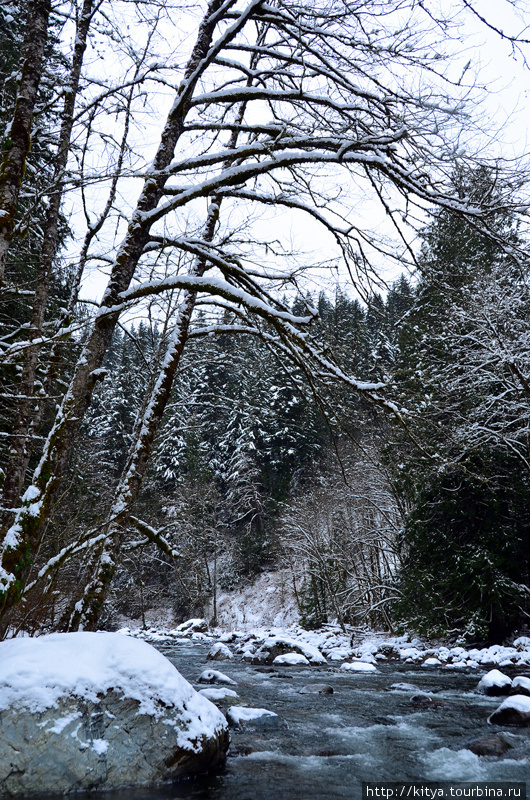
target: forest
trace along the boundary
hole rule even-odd
[[[0,0],[0,640],[22,632],[112,629],[117,615],[142,618],[150,607],[170,607],[179,619],[204,615],[215,626],[217,597],[265,571],[288,568],[303,626],[312,629],[330,621],[398,632],[407,630],[459,644],[504,642],[527,628],[530,609],[530,293],[528,261],[528,171],[526,163],[483,146],[494,138],[480,112],[488,89],[468,63],[463,27],[470,15],[524,59],[528,41],[477,16],[468,0],[435,11],[414,0],[309,3],[304,0],[216,0],[191,8],[172,0]]]

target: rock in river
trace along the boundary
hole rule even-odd
[[[515,695],[506,698],[503,702],[489,718],[488,722],[492,724],[505,725],[511,725],[525,727],[530,726],[530,697],[522,695]]]
[[[71,633],[7,640],[0,645],[0,796],[30,796],[36,793],[115,788],[120,786],[147,785],[171,780],[180,776],[205,770],[223,762],[229,742],[227,722],[214,705],[199,695],[164,656],[147,643],[114,633]]]
[[[496,696],[505,695],[509,693],[512,683],[511,679],[497,669],[493,669],[483,676],[479,682],[476,690],[490,696]]]

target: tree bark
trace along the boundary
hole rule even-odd
[[[42,63],[47,39],[51,0],[33,0],[28,5],[27,20],[23,47],[21,77],[16,99],[13,117],[2,146],[3,152],[0,168],[0,290],[4,284],[5,269],[7,253],[13,236],[18,199],[25,169],[26,160],[31,144],[31,127],[42,71]]]
[[[19,600],[21,588],[26,581],[32,557],[38,546],[54,495],[66,467],[76,434],[90,402],[95,385],[99,377],[97,371],[101,366],[119,316],[119,311],[110,310],[119,304],[119,295],[128,288],[142,253],[149,239],[151,221],[146,215],[155,209],[162,197],[167,177],[166,169],[171,162],[177,142],[182,134],[191,96],[202,71],[218,21],[216,14],[225,4],[220,0],[212,0],[199,28],[198,35],[173,107],[169,113],[152,167],[152,173],[147,179],[112,268],[110,279],[85,347],[76,366],[72,380],[57,414],[55,423],[48,437],[41,460],[35,472],[32,485],[22,498],[22,505],[4,537],[0,570],[1,615]],[[242,27],[248,18],[244,13],[240,18]],[[233,25],[233,36],[237,34],[240,27]]]
[[[78,22],[69,85],[66,92],[53,178],[53,190],[50,195],[38,268],[36,288],[28,337],[29,341],[42,336],[53,264],[57,250],[60,208],[63,194],[62,187],[70,149],[74,111],[89,28],[93,14],[95,0],[84,0],[82,11]],[[26,349],[18,394],[20,398],[17,408],[8,463],[2,493],[3,527],[12,520],[12,515],[4,510],[15,507],[20,497],[31,452],[30,426],[34,431],[37,426],[32,411],[35,401],[33,397],[37,370],[39,363],[40,349],[37,345]],[[44,405],[41,401],[41,410]]]

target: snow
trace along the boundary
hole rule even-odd
[[[368,672],[373,672],[378,670],[373,664],[360,661],[356,662],[347,662],[341,665],[341,670],[345,671]]]
[[[512,680],[507,676],[496,669],[493,669],[481,678],[477,687],[477,691],[485,691],[493,687],[497,687],[502,688],[510,686],[512,684]]]
[[[530,697],[523,695],[514,695],[505,699],[496,710],[497,711],[508,709],[513,709],[525,714],[530,714]]]
[[[277,717],[277,714],[266,709],[240,706],[231,706],[228,710],[227,715],[236,726],[242,722],[248,722],[266,716],[273,717]]]
[[[300,650],[303,656],[312,664],[323,664],[327,663],[325,658],[317,647],[307,642],[292,638],[279,635],[276,635],[265,640],[262,646],[266,649],[271,649],[277,644],[281,644],[290,647],[294,650]]]
[[[530,694],[530,678],[523,676],[518,676],[513,679],[512,684],[512,689],[516,690],[517,689],[522,689],[526,691]]]
[[[220,701],[229,698],[237,699],[239,695],[234,691],[223,686],[224,687],[212,687],[199,690],[199,694],[207,699],[212,702]]]
[[[198,679],[198,683],[219,683],[231,685],[237,685],[237,682],[232,679],[221,672],[213,669],[209,669],[202,672]]]
[[[423,661],[422,666],[426,667],[435,666],[440,666],[442,663],[440,659],[435,657],[430,657]]]
[[[56,705],[60,698],[70,696],[80,697],[97,703],[99,698],[112,689],[139,702],[138,713],[158,717],[162,715],[161,707],[174,708],[188,725],[187,729],[178,732],[178,745],[196,750],[202,735],[213,736],[218,729],[224,725],[224,718],[214,706],[198,694],[169,661],[149,644],[117,633],[97,632],[61,633],[34,638],[28,637],[12,639],[0,643],[0,711],[10,708],[41,712]],[[59,733],[72,720],[64,718],[55,722],[53,733]]]
[[[304,655],[295,652],[277,656],[273,661],[273,665],[291,665],[291,666],[303,664],[308,665],[310,663]]]

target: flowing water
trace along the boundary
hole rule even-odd
[[[239,699],[230,702],[276,711],[280,718],[280,728],[231,731],[231,748],[223,771],[207,778],[184,781],[168,788],[105,793],[106,800],[164,800],[184,798],[191,800],[317,800],[360,799],[362,781],[530,781],[530,729],[504,728],[513,747],[503,758],[477,756],[465,748],[466,743],[502,729],[487,724],[487,717],[499,704],[499,700],[474,693],[482,670],[462,671],[389,663],[379,667],[376,673],[341,672],[337,667],[263,667],[235,661],[214,663],[206,661],[207,646],[194,643],[162,645],[158,647],[194,686],[200,672],[213,666],[236,680]],[[389,689],[397,681],[416,685],[422,692],[433,693],[436,701],[425,707],[415,705],[413,692]],[[333,686],[333,695],[300,694],[300,688],[322,682]],[[528,670],[517,668],[517,674],[529,674]],[[502,669],[513,677],[510,669]]]

